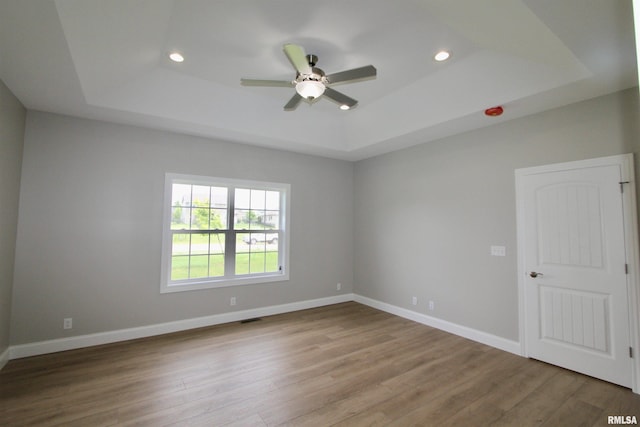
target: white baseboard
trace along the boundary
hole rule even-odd
[[[0,354],[0,370],[8,363],[9,359],[10,351],[10,347],[8,347],[1,353]]]
[[[491,334],[460,325],[406,309],[359,295],[355,294],[354,301],[410,320],[448,332],[486,345],[518,355],[522,355],[520,343]]]
[[[246,319],[273,315],[346,302],[353,301],[423,324],[515,354],[521,355],[521,348],[520,343],[470,328],[429,316],[356,294],[344,294],[336,296],[266,307],[226,313],[153,325],[57,339],[11,346],[0,355],[0,369],[11,359],[27,357],[140,338],[239,321]]]
[[[273,306],[226,313],[147,326],[119,330],[44,341],[11,346],[3,355],[8,352],[8,358],[14,359],[104,344],[158,335],[226,323],[239,321],[252,318],[279,314],[345,302],[354,300],[354,294],[342,294],[342,295]]]

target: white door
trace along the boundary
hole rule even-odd
[[[622,165],[608,162],[584,161],[546,167],[517,170],[519,244],[521,260],[520,269],[524,306],[524,343],[527,356],[560,366],[628,387],[632,386],[632,361],[630,354],[629,305],[622,192],[628,177],[623,176]]]

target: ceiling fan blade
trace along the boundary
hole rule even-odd
[[[358,102],[358,101],[343,94],[343,93],[336,91],[330,87],[326,87],[323,95],[332,100],[336,102],[340,105],[345,105],[349,107],[349,108],[353,108]]]
[[[299,74],[310,74],[312,71],[308,61],[306,57],[306,53],[302,47],[294,44],[285,44],[283,47],[283,51],[293,66]]]
[[[292,81],[268,80],[251,79],[247,79],[241,78],[241,85],[246,86],[255,86],[278,87],[292,87],[293,85]]]
[[[333,84],[345,82],[354,82],[368,79],[375,78],[377,74],[377,71],[375,67],[371,65],[362,67],[348,70],[331,74],[326,76],[329,84]]]
[[[299,104],[303,99],[298,93],[295,93],[294,95],[284,107],[285,112],[286,111],[292,111],[296,109]]]

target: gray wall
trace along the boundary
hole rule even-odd
[[[355,173],[355,293],[513,340],[518,340],[516,224],[514,169],[640,151],[638,121],[638,89],[634,89],[542,113],[358,162]],[[507,249],[507,257],[490,257],[490,245],[504,245]],[[428,300],[435,301],[435,311],[428,311]],[[418,306],[411,305],[411,296],[418,296]]]
[[[343,283],[343,293],[352,292],[513,340],[518,340],[515,196],[514,170],[523,167],[640,151],[637,89],[633,89],[362,161],[351,163],[114,124],[30,111],[27,116],[13,295],[12,345],[229,312],[228,297],[237,296],[239,310],[336,295],[336,282]],[[292,183],[291,281],[287,282],[167,294],[159,294],[163,178],[165,171]],[[507,257],[490,257],[490,245],[506,245]],[[62,318],[74,317],[74,330],[63,331]],[[435,311],[427,311],[427,301],[435,301]],[[420,298],[417,306],[410,305],[412,295]]]
[[[27,116],[21,194],[21,211],[18,229],[12,322],[12,345],[139,326],[337,295],[336,282],[343,283],[342,294],[353,291],[353,163],[222,142],[176,134],[30,111]],[[170,172],[290,183],[292,194],[290,281],[284,282],[165,294],[159,293],[164,172]],[[65,331],[61,328],[64,317],[73,317],[74,329]],[[230,296],[237,296],[237,306],[229,307]]]
[[[9,347],[12,287],[14,272],[14,261],[17,223],[20,180],[26,110],[0,79],[0,355]]]

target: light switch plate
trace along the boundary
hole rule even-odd
[[[494,256],[502,256],[502,257],[506,256],[506,247],[504,246],[491,246],[491,255]]]

